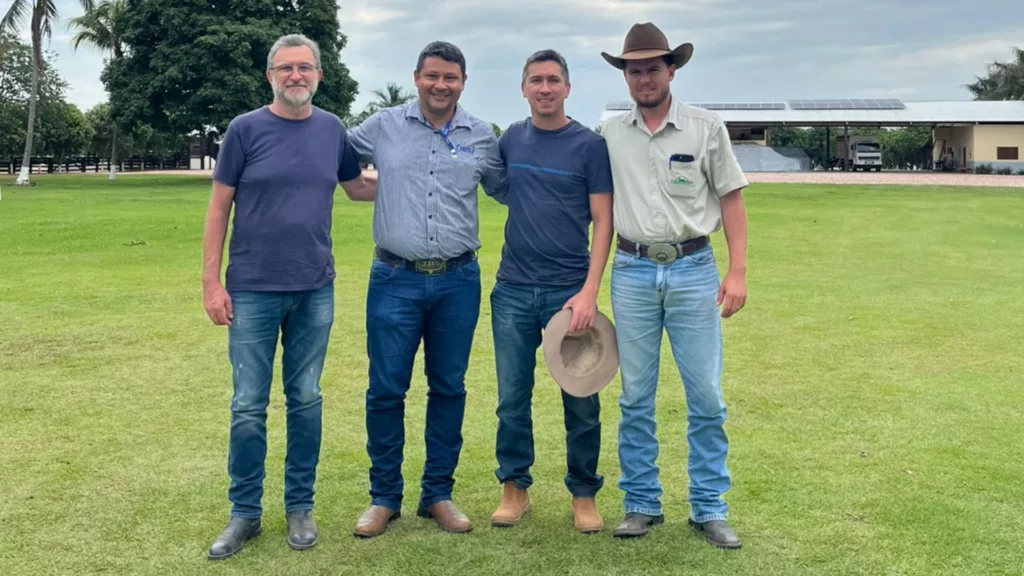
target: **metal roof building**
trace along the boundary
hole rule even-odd
[[[875,127],[892,128],[914,126],[931,127],[933,143],[933,163],[950,157],[956,169],[972,170],[981,165],[1024,173],[1024,164],[1020,152],[1024,145],[1024,101],[904,101],[897,99],[821,99],[760,102],[700,102],[688,104],[715,112],[728,126],[734,142],[766,144],[768,131],[774,127],[820,127],[844,129],[858,127]],[[601,113],[600,123],[634,109],[633,101],[610,102]]]
[[[892,99],[847,99],[843,100],[790,100],[786,102],[729,102],[693,103],[689,105],[715,111],[728,125],[747,126],[877,126],[892,127],[918,125],[941,126],[976,124],[1024,124],[1024,101],[904,101]],[[601,114],[601,121],[633,109],[633,102],[614,102],[609,104]]]

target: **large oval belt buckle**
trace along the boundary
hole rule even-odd
[[[660,243],[648,246],[647,253],[649,259],[660,264],[667,264],[673,262],[677,257],[677,251],[675,247],[668,244]]]

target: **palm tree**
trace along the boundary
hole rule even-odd
[[[405,92],[402,87],[392,82],[388,82],[384,90],[376,89],[371,92],[377,97],[377,101],[369,106],[374,110],[398,106],[407,103],[417,96],[410,92]]]
[[[29,16],[32,50],[33,70],[25,148],[20,173],[16,180],[15,185],[29,185],[29,178],[35,121],[39,87],[39,81],[44,63],[42,56],[42,41],[52,39],[52,25],[58,18],[56,0],[14,0],[12,4],[0,22],[0,31],[10,31],[16,34],[19,25]],[[78,0],[86,13],[93,9],[93,0]]]
[[[102,0],[102,2],[81,16],[69,20],[69,26],[77,31],[71,42],[76,52],[81,44],[85,43],[93,46],[102,52],[110,52],[115,60],[121,60],[124,56],[125,46],[123,40],[124,21],[126,8],[124,0]],[[112,127],[112,133],[111,154],[109,172],[109,180],[114,181],[116,177],[117,155],[117,124],[114,114],[110,113],[110,120]]]

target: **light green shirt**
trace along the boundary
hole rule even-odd
[[[626,114],[606,120],[600,130],[608,145],[614,186],[614,227],[619,235],[631,241],[647,245],[659,242],[678,242],[716,232],[722,224],[719,198],[748,184],[733,152],[727,128],[719,116],[710,111],[682,104],[673,98],[670,109],[662,125],[652,134],[647,128],[638,107]]]

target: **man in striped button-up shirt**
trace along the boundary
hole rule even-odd
[[[369,384],[366,400],[367,447],[370,458],[371,507],[358,519],[354,534],[368,538],[381,534],[400,511],[403,495],[404,399],[409,388],[415,356],[422,338],[429,391],[426,419],[426,459],[417,514],[433,518],[449,532],[467,532],[472,524],[451,502],[453,476],[461,450],[465,394],[464,382],[480,308],[481,294],[480,270],[475,254],[480,247],[478,235],[478,184],[488,195],[502,201],[508,186],[493,128],[456,105],[466,81],[465,60],[458,47],[439,41],[421,51],[414,76],[420,98],[408,105],[380,110],[348,134],[358,154],[375,165],[379,171],[372,231],[377,253],[371,268],[366,312],[369,364]]]

